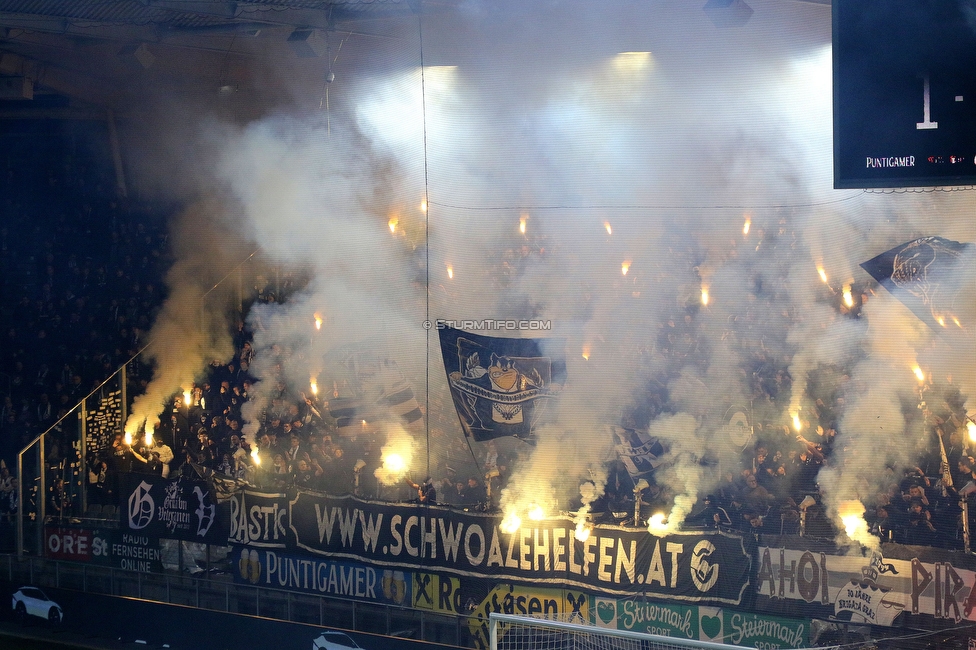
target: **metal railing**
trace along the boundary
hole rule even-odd
[[[49,428],[34,438],[18,452],[16,462],[16,477],[18,481],[16,547],[18,556],[30,552],[25,545],[25,528],[33,528],[30,532],[35,539],[35,554],[43,555],[43,522],[47,521],[49,492],[49,473],[47,452],[54,434],[74,425],[76,430],[64,433],[62,442],[77,446],[77,477],[71,487],[77,499],[75,511],[84,513],[88,506],[88,477],[86,463],[92,434],[89,416],[106,390],[118,391],[120,406],[120,419],[113,433],[120,433],[128,414],[129,399],[127,387],[131,367],[138,374],[143,355],[153,344],[151,340],[93,390],[82,398]],[[258,258],[256,249],[200,295],[200,327],[208,327],[206,315],[217,300],[229,300],[231,309],[242,317],[245,302],[267,292],[280,296],[283,287],[280,267],[276,266],[266,267]],[[219,287],[230,288],[226,295],[219,295],[214,291]],[[0,379],[6,376],[9,390],[9,377],[0,373]]]
[[[145,573],[110,567],[38,557],[1,554],[0,570],[11,584],[66,589],[103,595],[134,598],[165,604],[181,605],[218,612],[256,616],[287,622],[325,626],[408,638],[457,646],[474,647],[473,638],[466,630],[470,617],[389,604],[359,601],[333,596],[320,596],[251,585],[236,584],[228,575],[201,578],[177,573]]]

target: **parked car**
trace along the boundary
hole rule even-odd
[[[363,650],[359,644],[345,633],[338,631],[325,631],[317,638],[312,641],[312,650],[345,650],[356,649]]]
[[[17,618],[22,622],[26,621],[28,615],[43,618],[53,625],[59,625],[63,619],[63,611],[60,605],[53,601],[39,588],[32,586],[23,586],[12,594],[12,608]]]

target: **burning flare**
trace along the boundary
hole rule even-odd
[[[428,208],[428,204],[425,198],[421,201],[420,208],[421,212],[426,213],[427,213]]]
[[[852,540],[869,547],[877,547],[879,540],[869,533],[867,523],[863,517],[865,510],[864,505],[858,500],[848,500],[840,503],[838,513],[847,535]]]
[[[612,231],[611,224],[607,221],[605,221],[603,225],[609,235],[612,235]]]
[[[926,378],[925,374],[922,370],[919,365],[916,364],[912,369],[912,370],[919,382],[924,382]]]
[[[533,504],[529,506],[527,515],[530,520],[535,521],[542,521],[545,517],[545,512],[541,505]]]
[[[189,408],[192,404],[192,389],[184,389],[182,394],[183,396],[183,403],[185,407]]]
[[[651,534],[659,535],[667,533],[669,529],[666,520],[666,515],[662,512],[658,512],[651,516],[648,522],[648,529]]]
[[[316,379],[313,377],[310,381],[310,389],[313,395],[318,395],[318,387]]]
[[[504,532],[508,534],[516,533],[521,526],[521,518],[513,511],[511,511],[505,515],[499,527]]]
[[[818,266],[817,269],[819,275],[822,282],[826,284],[828,281],[828,277],[826,273],[824,268],[822,266]]]
[[[154,444],[154,430],[152,426],[147,424],[145,428],[144,440],[146,447],[152,447]]]
[[[751,227],[751,217],[747,216],[746,216],[742,232],[743,232],[743,235],[748,235]]]
[[[453,279],[453,266],[449,265],[447,267],[447,271],[448,277],[449,279]]]
[[[391,217],[388,222],[389,229],[392,234],[395,234],[398,223],[398,217]]]
[[[520,222],[519,227],[520,233],[524,235],[526,232],[526,224],[528,217],[524,215],[520,217]]]
[[[792,415],[792,420],[794,429],[798,432],[802,429],[802,424],[798,412],[794,412]]]
[[[261,463],[258,446],[256,444],[251,450],[250,455],[254,464],[259,466]]]
[[[374,469],[374,475],[384,486],[391,486],[397,484],[406,477],[413,459],[414,451],[414,443],[411,437],[406,432],[399,428],[394,428],[388,432],[386,444],[381,448],[381,458],[382,466]]]
[[[976,442],[976,423],[970,420],[970,421],[966,423],[967,430],[969,438],[972,442]]]
[[[628,272],[631,265],[631,261],[630,260],[626,260],[621,264],[621,269],[622,275],[626,276]]]
[[[575,539],[580,542],[586,542],[590,535],[592,531],[591,527],[586,526],[584,522],[579,522],[576,526],[574,534]]]
[[[316,330],[321,330],[323,320],[320,314],[316,313],[315,315],[314,313],[314,319]]]
[[[843,288],[843,299],[844,303],[848,308],[852,308],[854,305],[854,300],[852,294],[850,285],[845,285]]]
[[[130,446],[131,446],[133,438],[133,436],[132,432],[127,430],[124,435],[124,441],[125,445]]]
[[[582,356],[584,360],[588,360],[590,357],[591,349],[589,344],[583,346],[582,352]]]
[[[709,289],[706,287],[702,287],[701,292],[701,302],[703,306],[707,306],[709,303]]]

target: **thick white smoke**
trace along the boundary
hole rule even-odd
[[[434,459],[462,435],[451,410],[435,333],[421,328],[425,319],[535,318],[554,323],[551,335],[566,339],[568,379],[554,422],[538,432],[538,445],[509,444],[515,459],[502,505],[523,511],[531,500],[560,510],[584,488],[587,504],[602,492],[612,445],[604,429],[634,411],[654,412],[649,428],[671,446],[673,465],[660,475],[675,493],[671,522],[679,522],[717,478],[700,461],[729,447],[723,419],[730,405],[749,402],[752,368],[739,336],[744,327],[771,364],[790,368],[790,407],[753,403],[754,415],[790,426],[792,410],[809,413],[808,377],[821,366],[841,367],[862,390],[839,413],[845,465],[831,467],[830,509],[862,496],[846,476],[881,477],[885,464],[910,465],[915,440],[899,407],[913,392],[911,365],[917,362],[941,382],[949,375],[966,396],[976,390],[976,370],[879,288],[873,296],[859,263],[913,237],[935,234],[966,243],[976,240],[972,194],[866,194],[831,189],[830,14],[827,5],[755,1],[753,18],[741,29],[717,29],[697,3],[465,3],[461,10],[422,15],[424,70],[416,18],[398,25],[399,42],[385,45],[382,66],[363,47],[342,58],[329,111],[288,106],[241,127],[200,121],[212,182],[230,206],[214,218],[253,242],[271,265],[300,270],[310,278],[302,293],[250,313],[257,353],[251,372],[262,378],[244,415],[252,432],[277,378],[302,391],[335,347],[372,339],[398,362],[424,404],[428,379],[437,444],[424,451]],[[841,307],[845,287],[870,297],[859,319],[848,318]],[[663,351],[670,320],[691,338],[679,357]],[[189,370],[170,370],[160,357],[162,394]],[[644,409],[658,389],[669,396],[666,408]]]

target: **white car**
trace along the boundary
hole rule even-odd
[[[12,594],[12,608],[17,618],[23,623],[29,615],[45,619],[53,625],[59,625],[63,619],[63,612],[61,606],[49,598],[41,589],[31,586],[23,586]]]
[[[343,632],[335,631],[325,631],[317,638],[312,641],[312,650],[345,650],[356,649],[363,650],[353,639]]]

